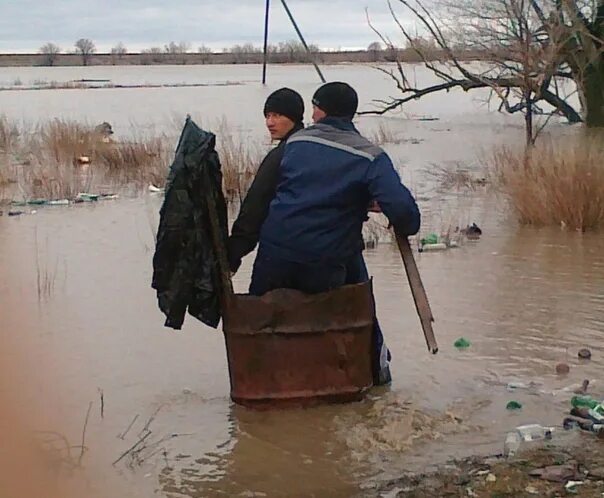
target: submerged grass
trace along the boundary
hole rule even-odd
[[[536,146],[526,154],[506,147],[497,148],[492,155],[493,174],[496,184],[508,199],[520,223],[539,226],[555,225],[574,230],[584,231],[604,228],[604,137],[600,134],[591,134],[555,141],[545,142]]]
[[[80,192],[104,193],[128,187],[143,189],[152,184],[158,187],[164,187],[176,144],[175,138],[164,134],[138,137],[129,141],[115,141],[93,127],[77,122],[57,119],[39,124],[28,129],[21,129],[0,115],[0,192],[16,200],[73,198]],[[264,152],[260,146],[235,135],[224,119],[217,128],[217,146],[222,164],[224,191],[228,201],[241,200],[254,177]]]
[[[486,178],[472,173],[460,163],[442,165],[440,164],[434,164],[429,167],[424,169],[425,175],[434,180],[439,187],[444,190],[475,190],[479,187],[485,186],[488,183]]]
[[[394,144],[398,144],[402,142],[402,139],[386,124],[381,120],[378,127],[374,129],[371,133],[369,138],[373,143],[377,145]]]

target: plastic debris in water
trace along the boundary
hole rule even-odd
[[[99,196],[98,194],[82,193],[78,193],[75,199],[75,202],[93,202],[98,200]]]
[[[461,233],[466,236],[467,240],[478,240],[482,234],[482,230],[475,224],[477,223],[473,223],[471,226],[469,225],[465,228],[460,230],[460,234]]]
[[[551,427],[545,427],[538,424],[527,424],[529,425],[518,426],[516,430],[522,439],[522,440],[527,442],[545,439],[551,439],[555,428]]]
[[[579,349],[578,356],[579,358],[588,360],[591,359],[591,352],[589,349],[585,348],[584,348],[580,350]]]
[[[517,431],[509,432],[506,436],[504,444],[504,454],[506,457],[510,457],[514,456],[519,449],[521,444],[521,440],[520,436]]]
[[[470,347],[470,341],[462,337],[462,338],[457,339],[454,343],[454,347],[458,348],[459,349],[465,349]]]
[[[433,244],[425,244],[420,246],[419,251],[419,252],[432,251],[439,251],[448,249],[447,245],[443,243],[437,243]]]
[[[604,402],[601,402],[587,395],[580,395],[571,397],[571,405],[576,408],[586,407],[590,409],[599,414],[604,415]]]
[[[440,243],[439,242],[439,238],[437,234],[435,233],[430,233],[425,237],[421,239],[420,240],[421,245],[434,244]]]
[[[559,375],[565,375],[569,373],[570,369],[569,365],[565,363],[560,363],[556,365],[556,373]]]
[[[582,481],[575,481],[569,480],[565,485],[565,489],[569,492],[577,493],[576,487],[577,486],[584,484],[584,482]]]
[[[522,404],[520,402],[513,400],[509,402],[508,402],[506,406],[506,409],[509,410],[518,410],[522,408]]]
[[[70,203],[71,202],[67,199],[62,199],[58,200],[54,200],[48,201],[48,205],[54,206],[65,205],[69,205]]]

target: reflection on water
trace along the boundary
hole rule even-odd
[[[95,402],[87,433],[90,463],[98,464],[102,487],[111,485],[130,496],[147,496],[155,489],[167,496],[251,496],[251,491],[264,495],[347,496],[370,493],[371,483],[467,453],[500,451],[503,434],[512,426],[534,422],[559,425],[571,394],[563,389],[586,378],[599,379],[604,364],[601,331],[604,327],[604,240],[601,235],[515,228],[499,216],[479,219],[485,232],[483,239],[446,252],[421,254],[416,256],[437,321],[435,327],[441,350],[437,357],[428,354],[397,251],[385,243],[365,255],[374,278],[379,317],[394,358],[392,387],[374,390],[363,403],[302,410],[257,413],[231,405],[228,395],[228,375],[222,336],[188,317],[181,332],[165,329],[150,286],[153,234],[160,198],[143,198],[68,208],[48,208],[20,218],[0,217],[0,262],[2,270],[0,313],[8,319],[1,333],[20,340],[27,364],[35,364],[31,401],[53,386],[54,403],[44,428],[58,430],[77,442],[88,402]],[[135,442],[138,431],[159,408],[150,428],[152,441],[163,440],[161,450],[134,465],[109,465]],[[56,281],[48,297],[38,300],[37,281],[40,270]],[[253,257],[249,256],[237,276],[236,287],[246,287]],[[535,382],[536,388],[509,392],[505,386],[509,381]],[[468,351],[458,352],[451,345],[461,335],[473,343]],[[507,413],[504,406],[512,398],[524,403],[520,413]],[[579,347],[590,347],[594,358],[587,363],[576,358]],[[572,366],[565,377],[555,375],[555,364],[564,361]],[[104,390],[104,418],[99,417],[98,388]],[[137,414],[138,419],[126,438],[117,438]],[[27,320],[12,311],[17,306],[27,311]],[[592,392],[604,395],[604,386],[594,383]]]

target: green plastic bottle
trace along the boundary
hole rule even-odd
[[[581,407],[587,407],[591,409],[595,409],[600,403],[596,400],[589,396],[573,396],[571,399],[571,405],[576,408]]]

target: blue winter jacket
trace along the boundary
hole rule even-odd
[[[375,199],[399,235],[406,236],[417,233],[420,226],[420,214],[413,196],[402,183],[388,155],[361,135],[350,121],[328,117],[318,123],[296,133],[289,138],[285,147],[276,194],[260,232],[259,251],[289,261],[304,263],[343,261],[362,250],[362,226],[367,217],[367,207]]]

